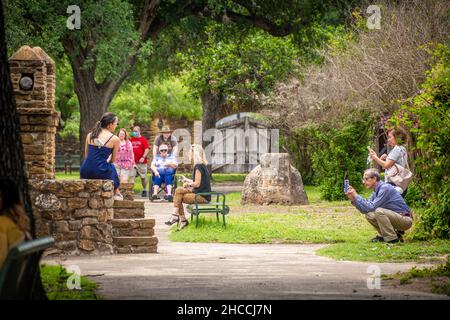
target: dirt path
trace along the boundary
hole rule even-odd
[[[403,288],[383,285],[382,279],[380,289],[368,289],[367,280],[373,273],[368,273],[368,267],[379,268],[382,274],[390,274],[399,271],[406,271],[414,265],[410,263],[370,263],[338,261],[315,255],[315,251],[323,245],[283,244],[265,245],[194,243],[178,243],[168,240],[169,228],[163,223],[171,213],[172,204],[164,203],[152,203],[146,200],[146,216],[156,219],[155,233],[159,239],[158,254],[149,254],[71,257],[64,260],[53,259],[48,262],[80,266],[83,275],[87,275],[100,284],[99,293],[108,299],[447,299],[448,297],[421,292]]]

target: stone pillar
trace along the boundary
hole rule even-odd
[[[32,48],[28,46],[23,46],[9,59],[9,63],[11,72],[11,77],[18,113],[20,117],[21,135],[24,151],[26,171],[29,179],[54,179],[55,175],[55,138],[59,115],[55,110],[55,66],[54,62],[41,48],[37,47]]]

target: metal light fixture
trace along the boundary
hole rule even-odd
[[[32,78],[28,76],[22,76],[19,82],[20,88],[23,90],[30,90],[34,87],[33,86],[34,83]]]

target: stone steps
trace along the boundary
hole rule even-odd
[[[131,236],[129,237],[144,236],[153,236],[154,234],[155,219],[112,219],[111,222],[113,228],[112,233],[114,237],[124,237]]]
[[[154,235],[155,219],[145,219],[145,205],[143,201],[116,200],[113,205],[114,215],[114,219],[111,220],[114,249],[115,253],[123,254],[138,253],[156,253],[158,240]]]
[[[113,237],[113,241],[115,248],[115,252],[120,254],[139,253],[157,253],[157,247],[158,239],[153,236],[121,236],[119,237]]]
[[[123,200],[115,200],[113,205],[114,211],[114,219],[143,219],[145,216],[145,211],[144,202],[139,201]]]

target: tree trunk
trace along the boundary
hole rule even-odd
[[[35,223],[29,194],[28,183],[24,168],[25,166],[23,149],[20,136],[20,123],[18,118],[11,80],[7,54],[4,27],[3,2],[0,0],[0,97],[0,144],[2,148],[0,155],[0,176],[6,176],[10,177],[15,181],[22,193],[24,203],[27,214],[30,220],[30,229],[32,237],[35,238]],[[39,271],[36,275],[34,291],[31,295],[33,299],[47,299],[40,277]]]
[[[73,70],[75,77],[74,87],[80,104],[80,125],[79,129],[80,143],[80,157],[82,161],[84,157],[85,139],[87,135],[92,129],[96,122],[100,120],[102,116],[106,111],[113,96],[106,97],[103,92],[99,91],[95,84],[95,81],[81,78],[79,74],[79,71]]]
[[[77,46],[71,39],[64,39],[63,44],[65,52],[69,59],[74,77],[74,88],[77,95],[80,107],[80,127],[79,131],[80,147],[80,159],[84,159],[85,140],[87,135],[93,128],[96,122],[100,120],[102,116],[108,109],[109,105],[122,84],[131,72],[137,61],[137,56],[129,57],[125,63],[129,66],[121,74],[114,79],[110,80],[106,80],[100,84],[95,81],[95,73],[96,67],[95,63],[87,68],[84,65],[86,58],[81,47]]]
[[[202,130],[203,134],[207,130],[215,127],[216,123],[220,118],[223,109],[225,105],[225,98],[219,94],[215,94],[210,91],[201,94],[202,110],[203,111],[202,118]],[[203,149],[209,143],[202,140]]]

